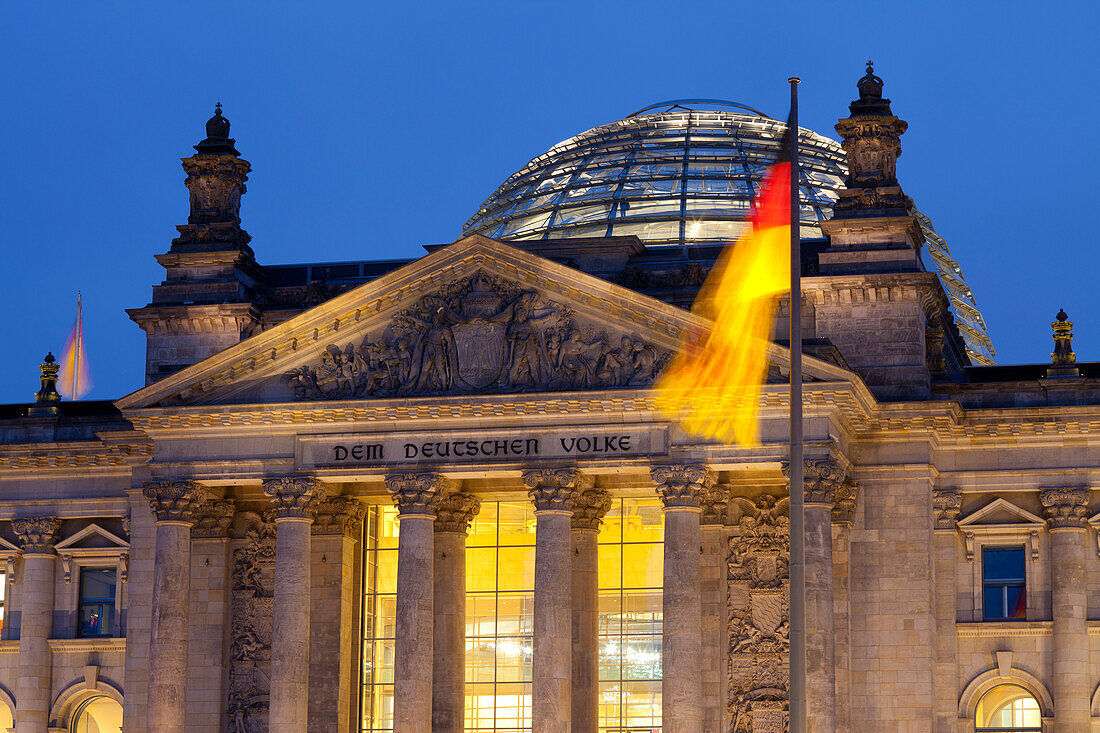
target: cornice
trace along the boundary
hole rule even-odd
[[[74,469],[100,469],[106,471],[120,467],[140,465],[153,456],[153,443],[143,435],[136,434],[137,440],[129,442],[74,441],[12,444],[0,446],[0,474],[9,471],[24,471],[30,469],[38,471],[70,471]]]
[[[1053,625],[1051,621],[1023,621],[1019,622],[973,622],[956,624],[958,638],[996,638],[1009,637],[1016,638],[1049,636],[1053,634]],[[1089,634],[1094,633],[1090,627]]]
[[[108,638],[86,638],[64,639],[51,639],[47,642],[52,653],[98,653],[125,652],[126,641],[125,637],[110,637]]]

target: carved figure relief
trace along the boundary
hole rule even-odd
[[[275,544],[275,527],[271,516],[262,517],[254,512],[242,512],[239,524],[243,527],[244,543],[233,551],[230,684],[227,711],[229,733],[267,733],[269,670],[272,638]]]
[[[365,339],[361,344],[329,345],[322,354],[319,364],[300,367],[282,375],[298,399],[338,399],[545,389],[579,389],[649,385],[670,358],[670,352],[656,348],[635,335],[612,336],[592,326],[579,324],[570,308],[514,284],[479,272],[474,276],[452,284],[436,294],[425,296],[413,307],[399,312],[377,340]]]

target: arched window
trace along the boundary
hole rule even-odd
[[[6,703],[0,700],[0,733],[5,733],[14,730],[14,724],[13,715],[11,710]]]
[[[73,716],[73,722],[70,728],[70,733],[121,733],[123,717],[123,710],[120,704],[109,697],[100,696],[91,698],[81,703]]]
[[[1023,688],[1015,685],[1002,685],[991,690],[983,696],[977,707],[976,716],[976,733],[1037,733],[1041,731],[1041,710],[1035,698]]]

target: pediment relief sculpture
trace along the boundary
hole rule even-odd
[[[322,353],[320,362],[295,368],[282,376],[299,400],[320,400],[548,390],[577,390],[650,385],[672,354],[649,343],[636,334],[612,334],[598,324],[583,321],[570,307],[481,271],[422,298],[412,307],[397,312],[382,332],[357,344],[330,344]]]

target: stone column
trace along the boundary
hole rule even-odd
[[[933,493],[934,524],[933,529],[935,628],[934,672],[935,716],[933,723],[933,733],[954,733],[958,730],[957,699],[959,694],[957,679],[957,624],[956,591],[957,535],[956,523],[961,510],[962,498],[960,491],[936,488]]]
[[[434,573],[435,577],[432,700],[432,733],[462,733],[464,729],[465,695],[465,663],[466,535],[471,522],[480,510],[480,500],[470,493],[453,493],[443,497],[438,504],[435,523]]]
[[[836,729],[836,704],[833,573],[832,538],[832,514],[838,493],[845,479],[845,469],[833,459],[804,461],[805,541],[807,688],[808,733],[834,733]]]
[[[15,712],[15,733],[46,733],[51,700],[51,653],[48,643],[51,633],[54,606],[55,554],[53,547],[54,538],[61,525],[61,520],[54,517],[29,517],[12,519],[13,530],[18,537],[23,550],[23,562],[21,588],[21,615],[16,692],[18,708]]]
[[[664,506],[662,729],[664,733],[702,733],[702,702],[700,664],[702,656],[700,566],[701,547],[700,510],[701,496],[704,489],[713,484],[713,476],[706,467],[699,465],[671,465],[652,468],[651,476]]]
[[[571,676],[572,672],[571,639],[571,565],[570,528],[574,502],[578,491],[579,473],[568,469],[542,469],[524,472],[523,479],[535,508],[536,536],[533,618],[532,703],[532,733],[569,733],[571,729]]]
[[[149,658],[148,733],[183,733],[186,729],[186,694],[189,616],[191,533],[195,508],[208,499],[208,493],[192,481],[162,481],[145,483],[143,493],[155,516],[156,531]]]
[[[571,526],[572,564],[571,574],[572,592],[572,647],[571,730],[579,733],[598,730],[599,679],[598,610],[598,533],[600,524],[612,504],[612,497],[608,492],[600,490],[587,490],[578,494],[574,501]]]
[[[1051,687],[1053,698],[1056,730],[1060,733],[1087,733],[1090,728],[1090,656],[1086,621],[1087,607],[1086,556],[1090,492],[1087,488],[1052,488],[1041,491],[1040,498],[1051,532],[1052,601],[1053,633],[1053,678]]]
[[[702,548],[700,582],[702,625],[702,691],[703,731],[725,731],[730,729],[726,719],[728,640],[728,606],[727,558],[728,531],[725,525],[731,487],[723,484],[704,490],[701,499],[701,538]]]
[[[433,665],[434,524],[438,500],[449,487],[449,481],[438,473],[387,475],[385,482],[397,507],[400,530],[398,553],[394,679],[394,733],[431,733]]]
[[[316,479],[304,477],[286,477],[263,481],[263,493],[271,499],[275,512],[276,534],[270,688],[269,733],[306,733],[308,721],[310,642],[310,534],[318,503],[327,495],[326,487]]]

